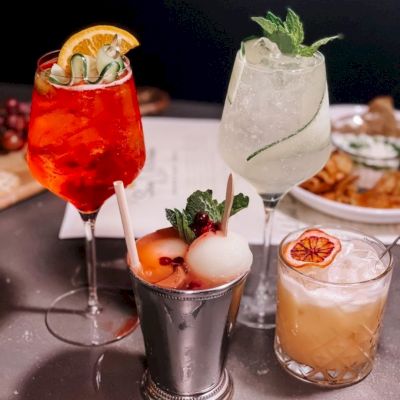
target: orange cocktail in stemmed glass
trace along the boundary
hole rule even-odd
[[[136,91],[129,62],[125,57],[118,58],[124,63],[117,67],[118,73],[113,76],[106,72],[93,77],[93,67],[89,76],[81,67],[71,71],[71,77],[58,75],[59,52],[52,52],[39,59],[35,76],[27,156],[29,167],[34,177],[53,193],[74,205],[80,213],[85,227],[88,288],[74,290],[63,295],[55,301],[46,316],[46,323],[52,333],[67,342],[84,345],[99,345],[118,340],[134,329],[134,305],[126,301],[118,291],[97,289],[94,232],[96,217],[101,206],[113,193],[113,181],[122,180],[126,186],[136,178],[144,165],[145,151],[142,127]],[[81,56],[81,64],[91,58]]]

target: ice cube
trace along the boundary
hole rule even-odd
[[[277,60],[281,57],[282,54],[277,44],[264,37],[260,37],[262,38],[250,40],[244,43],[244,53],[246,61],[252,64],[268,64]]]
[[[61,66],[56,63],[54,63],[51,68],[50,73],[50,78],[54,81],[63,85],[68,84],[69,80],[69,79],[66,75],[66,74],[64,70]]]
[[[96,56],[96,66],[98,74],[101,74],[105,67],[111,63],[117,62],[121,71],[124,67],[124,63],[122,58],[119,52],[117,47],[111,45],[107,45],[100,48]]]
[[[322,271],[318,271],[318,278],[331,282],[340,283],[346,283],[359,282],[371,279],[377,276],[384,271],[385,267],[383,263],[379,259],[377,252],[369,243],[363,240],[356,239],[354,240],[342,240],[342,249],[332,264]]]

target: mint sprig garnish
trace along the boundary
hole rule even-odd
[[[292,10],[289,7],[288,9],[285,21],[270,11],[268,11],[265,17],[252,17],[251,19],[255,22],[260,25],[263,31],[263,35],[273,42],[277,44],[282,53],[290,55],[296,55],[310,57],[323,45],[327,44],[331,41],[342,37],[342,35],[337,35],[321,39],[308,46],[303,44],[304,38],[304,28],[299,16]]]
[[[177,209],[166,209],[166,215],[167,219],[176,230],[177,228],[179,235],[185,242],[190,243],[197,237],[194,232],[190,227],[188,216],[185,211],[186,210],[180,211]]]
[[[179,236],[186,242],[190,244],[198,235],[198,229],[196,229],[196,218],[201,214],[206,214],[209,220],[213,227],[217,227],[221,222],[224,213],[225,201],[219,203],[212,195],[212,190],[200,191],[198,190],[188,197],[185,209],[181,210],[176,209],[166,209],[166,215],[167,219],[175,229],[179,232]],[[230,215],[231,216],[248,206],[249,202],[249,197],[241,193],[234,196],[232,209]]]

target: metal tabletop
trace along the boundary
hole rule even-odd
[[[57,239],[65,205],[63,201],[46,192],[0,212],[0,400],[140,400],[139,385],[145,362],[143,342],[140,328],[121,341],[110,345],[96,348],[84,348],[66,344],[53,337],[47,330],[44,321],[44,313],[54,299],[61,294],[82,284],[85,280],[83,240],[62,240]],[[298,381],[290,376],[280,368],[273,353],[273,331],[258,331],[238,325],[232,342],[228,359],[228,368],[233,376],[235,388],[234,400],[282,399],[371,400],[396,400],[400,398],[400,380],[397,375],[400,368],[400,274],[395,267],[377,358],[373,372],[362,382],[344,389],[320,389]],[[98,243],[99,275],[100,284],[131,287],[123,260],[125,245],[122,240],[100,239]],[[168,114],[178,116],[217,117],[222,109],[218,106],[205,105],[183,102],[174,102]],[[0,97],[15,93],[12,86],[0,85]],[[400,248],[396,247],[395,254],[400,256]]]

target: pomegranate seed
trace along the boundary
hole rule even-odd
[[[202,212],[198,212],[195,217],[195,219],[194,221],[196,225],[202,225],[200,226],[206,225],[209,221],[209,217],[207,213]]]
[[[211,231],[215,232],[215,224],[211,221],[210,221],[206,224],[208,225],[203,226],[200,231],[202,235],[203,234],[207,232]]]
[[[176,257],[171,261],[175,264],[182,265],[184,262],[184,258],[179,256],[180,257]]]
[[[159,260],[159,264],[162,265],[170,265],[172,263],[172,259],[169,257],[160,257]]]
[[[202,286],[201,282],[196,281],[192,281],[188,284],[187,289],[190,290],[200,289]]]

